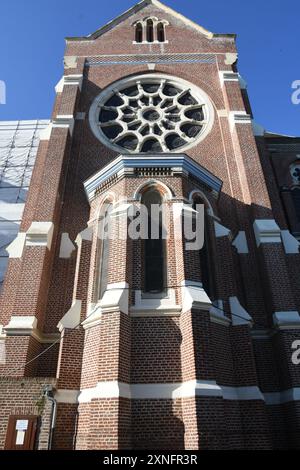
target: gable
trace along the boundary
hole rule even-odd
[[[211,32],[169,7],[157,0],[143,0],[136,4],[128,10],[94,32],[86,36],[80,37],[67,37],[66,40],[78,40],[82,41],[87,40],[93,40],[98,38],[127,20],[132,20],[132,23],[140,19],[150,16],[158,17],[160,19],[170,19],[177,23],[177,27],[183,26],[190,28],[204,36],[208,39],[211,39],[217,37],[230,37],[235,38],[235,34],[216,34]]]

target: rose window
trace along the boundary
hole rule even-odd
[[[91,108],[90,120],[93,131],[98,138],[118,151],[127,152],[161,152],[180,151],[195,143],[206,134],[211,120],[212,108],[208,100],[201,91],[187,82],[170,78],[166,76],[145,75],[121,81],[108,88],[97,97]]]

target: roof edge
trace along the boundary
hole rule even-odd
[[[103,34],[109,31],[114,27],[129,17],[133,14],[141,10],[145,7],[151,4],[160,8],[164,10],[168,13],[176,17],[182,21],[188,24],[192,27],[200,32],[210,39],[217,38],[227,38],[236,39],[236,34],[232,33],[227,34],[225,33],[214,33],[197,24],[197,23],[157,0],[142,0],[124,12],[113,19],[103,26],[98,29],[94,32],[86,36],[71,36],[65,37],[65,41],[88,41],[96,39]]]

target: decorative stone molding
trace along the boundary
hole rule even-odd
[[[60,336],[57,334],[45,334],[41,332],[37,329],[37,318],[34,316],[14,316],[14,314],[11,318],[9,324],[2,328],[2,332],[0,335],[0,339],[4,339],[8,336],[31,336],[39,342],[43,344],[51,344],[59,339]]]
[[[218,195],[222,186],[222,181],[185,154],[136,154],[132,155],[120,155],[90,178],[83,183],[88,200],[90,201],[94,198],[97,188],[113,177],[117,176],[125,173],[119,173],[129,169],[150,168],[168,168],[179,170],[186,176],[191,176],[207,187],[207,188]]]
[[[282,241],[285,251],[286,254],[299,254],[299,250],[300,242],[291,234],[289,230],[281,230],[281,235]]]
[[[78,86],[80,91],[81,91],[82,86],[83,76],[82,74],[72,74],[68,75],[64,75],[60,80],[55,87],[56,94],[57,93],[62,93],[64,86]]]
[[[73,68],[77,68],[77,56],[64,56],[64,68],[67,69]]]
[[[248,313],[241,305],[237,297],[235,296],[231,296],[233,297],[229,297],[229,302],[230,308],[232,315],[232,325],[234,326],[247,325],[252,326],[253,322],[252,318],[251,317]]]
[[[26,233],[24,232],[19,232],[14,240],[6,247],[6,251],[8,252],[9,256],[9,258],[21,258],[23,254],[25,243],[26,237]]]
[[[282,311],[278,312],[273,313],[273,322],[275,326],[276,327],[281,330],[282,329],[299,329],[300,327],[300,316],[298,311]]]
[[[97,325],[101,323],[102,313],[101,307],[99,302],[97,303],[90,304],[86,319],[82,322],[82,325],[84,329],[88,329]]]
[[[229,120],[231,131],[235,125],[238,124],[252,124],[251,116],[244,111],[230,111],[229,114]]]
[[[217,113],[218,117],[227,118],[228,118],[228,111],[225,109],[221,109],[217,110]]]
[[[140,290],[135,290],[135,305],[131,307],[130,312],[130,316],[134,316],[136,317],[141,316],[145,317],[154,316],[173,316],[180,315],[181,310],[181,306],[176,304],[176,298],[174,289],[168,289],[167,293],[161,294],[145,294]]]
[[[203,288],[202,284],[203,283],[185,280],[181,282],[182,286],[182,313],[195,309],[209,311],[212,306],[212,303],[208,296]]]
[[[67,259],[70,258],[73,252],[76,248],[70,238],[68,233],[62,233],[61,237],[61,241],[59,254],[59,258]]]
[[[101,308],[102,313],[117,311],[124,312],[122,313],[128,314],[128,307],[129,297],[128,282],[120,282],[116,283],[108,284],[105,292],[99,304]]]
[[[258,386],[252,386],[236,387],[219,385],[213,380],[208,381],[200,380],[192,380],[190,381],[181,383],[131,384],[116,381],[104,382],[99,382],[95,387],[81,390],[74,390],[60,389],[55,392],[55,398],[58,403],[68,403],[72,404],[81,403],[88,403],[96,399],[125,397],[131,399],[171,399],[186,398],[194,396],[221,397],[226,400],[234,400],[238,401],[251,400],[259,400],[263,401],[270,406],[296,401],[300,401],[300,387],[296,387],[278,392],[274,392],[262,393]]]
[[[65,329],[74,329],[79,326],[80,322],[82,301],[80,300],[74,300],[71,307],[62,318],[57,325],[58,330],[61,332]]]
[[[57,115],[56,118],[53,119],[52,124],[52,128],[62,128],[69,129],[70,135],[72,135],[74,126],[74,119],[73,115]]]
[[[215,233],[216,238],[226,237],[230,237],[231,233],[230,229],[229,229],[218,222],[216,221],[214,221],[214,225]]]
[[[46,128],[41,131],[39,135],[40,141],[46,141],[50,140],[50,138],[53,126],[52,122],[50,122]]]
[[[226,53],[224,63],[227,65],[231,65],[235,64],[238,58],[238,54],[236,53]]]
[[[97,325],[101,323],[102,315],[106,313],[120,312],[128,314],[129,310],[129,295],[128,284],[125,282],[119,282],[121,283],[108,284],[107,288],[103,295],[101,299],[96,303],[91,304],[86,318],[82,323],[83,329],[88,329]]]
[[[238,233],[232,242],[232,245],[236,248],[238,253],[241,254],[248,254],[249,252],[246,236],[245,231],[239,231]]]
[[[4,332],[8,335],[31,335],[34,330],[36,330],[37,326],[37,318],[34,316],[12,316],[9,323],[3,329]]]
[[[173,400],[198,396],[209,397],[219,397],[228,400],[234,400],[238,401],[249,400],[260,400],[264,401],[264,396],[257,386],[240,387],[220,386],[213,380],[191,380],[183,383],[130,384],[118,381],[104,382],[98,382],[96,387],[81,390],[78,399],[78,403],[87,403],[93,400],[98,399],[117,398],[121,397],[129,399],[169,399]]]
[[[50,250],[51,247],[54,228],[53,222],[33,222],[26,233],[26,240],[25,242],[26,246],[46,246]]]
[[[93,235],[93,230],[92,226],[89,226],[86,228],[78,234],[75,240],[75,244],[76,243],[79,248],[82,242],[83,241],[92,241]]]
[[[74,404],[78,403],[78,399],[80,392],[79,390],[78,390],[59,389],[55,391],[54,396],[55,400],[59,403],[63,403]]]
[[[180,78],[158,73],[152,74],[148,74],[133,76],[122,79],[105,88],[95,99],[90,109],[89,117],[91,129],[96,137],[105,145],[118,152],[127,153],[158,152],[171,152],[183,150],[195,145],[209,133],[212,127],[214,118],[214,110],[210,99],[206,93],[191,83]]]
[[[253,224],[256,241],[257,246],[259,247],[261,243],[281,243],[281,232],[279,227],[274,219],[256,219]]]
[[[219,71],[219,76],[221,84],[222,87],[224,84],[224,82],[239,82],[239,74],[235,72],[231,71]]]

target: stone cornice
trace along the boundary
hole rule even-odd
[[[134,175],[134,170],[141,168],[151,168],[160,169],[167,168],[174,169],[174,173],[193,177],[206,186],[213,192],[218,194],[222,186],[222,181],[185,154],[167,154],[150,155],[141,154],[129,155],[121,155],[115,159],[87,180],[85,181],[84,186],[87,197],[90,202],[95,195],[97,188],[109,180],[114,177],[121,177],[132,169]]]

